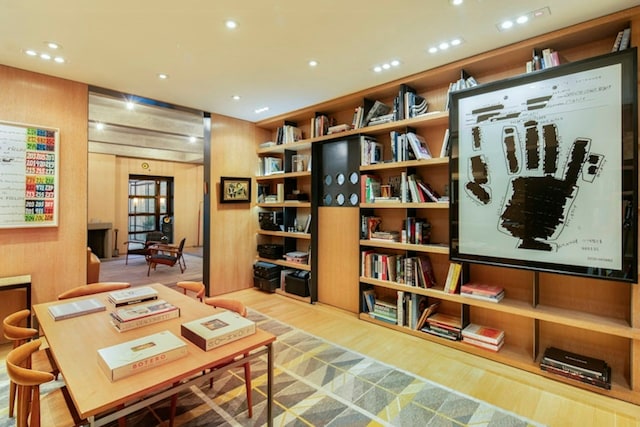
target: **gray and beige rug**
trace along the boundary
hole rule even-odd
[[[391,366],[336,345],[254,311],[249,315],[261,328],[278,335],[274,350],[275,359],[274,378],[274,426],[520,426],[541,426],[539,424]],[[205,426],[261,426],[266,424],[266,359],[252,365],[253,391],[253,418],[248,418],[242,368],[220,373],[210,390],[208,381],[181,394],[179,398],[176,425],[184,427]],[[167,425],[168,402],[161,402],[155,406],[140,411],[128,418],[127,426],[148,426]],[[13,426],[13,420],[8,420],[6,413],[7,391],[6,376],[3,365],[0,370],[1,427]]]

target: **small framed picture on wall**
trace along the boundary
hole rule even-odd
[[[220,188],[220,203],[249,203],[251,199],[251,178],[237,177],[221,177]]]

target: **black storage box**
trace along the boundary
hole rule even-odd
[[[269,279],[254,276],[253,279],[254,283],[254,287],[258,288],[261,290],[273,293],[275,289],[280,287],[280,277]]]
[[[278,265],[261,261],[259,261],[254,264],[253,268],[254,272],[254,276],[257,277],[267,279],[280,278],[280,274],[282,267]]]
[[[310,297],[309,289],[309,285],[310,273],[307,271],[300,270],[289,274],[285,278],[285,289],[287,293],[291,293],[303,297]]]
[[[272,259],[282,259],[283,253],[283,245],[279,244],[259,244],[257,247],[258,252],[260,257]]]

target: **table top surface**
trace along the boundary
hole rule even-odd
[[[128,331],[118,332],[110,322],[110,313],[116,309],[108,300],[108,292],[68,300],[37,304],[33,308],[58,366],[64,377],[67,387],[82,418],[93,416],[124,403],[143,397],[193,375],[200,373],[203,369],[271,343],[276,339],[274,335],[259,329],[254,334],[206,352],[181,336],[180,325],[221,311],[158,283],[149,285],[158,291],[158,297],[180,308],[180,317],[163,321]],[[109,380],[98,364],[98,350],[107,347],[167,330],[187,343],[188,356],[113,382]],[[49,306],[81,299],[96,298],[105,304],[108,310],[56,321],[47,311]]]

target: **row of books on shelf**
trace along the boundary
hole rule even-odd
[[[429,104],[423,96],[417,94],[417,90],[406,84],[401,84],[397,95],[394,99],[393,107],[394,115],[394,120],[401,120],[417,117],[427,113]]]
[[[361,231],[360,235],[361,239],[377,240],[399,242],[413,244],[429,244],[431,237],[431,225],[426,218],[408,217],[402,221],[402,229],[399,231],[382,230],[382,218],[378,216],[361,215]]]
[[[593,385],[607,390],[611,389],[611,368],[604,360],[566,351],[555,347],[548,347],[545,351],[541,360],[540,368],[545,371],[587,384]]]
[[[285,122],[285,124],[277,129],[276,134],[276,144],[278,145],[291,143],[299,141],[303,139],[302,130],[298,127],[296,123],[290,122]]]
[[[445,110],[449,112],[449,107],[450,93],[464,89],[474,87],[478,85],[478,83],[474,77],[469,74],[464,70],[461,70],[460,74],[460,78],[454,82],[450,82],[447,94],[447,100]]]
[[[388,281],[426,289],[436,285],[436,281],[431,261],[427,254],[412,256],[408,256],[400,254],[392,254],[380,253],[373,250],[365,250],[361,252],[361,272],[362,276],[379,280]]]
[[[545,69],[560,65],[560,60],[559,53],[552,48],[548,48],[540,49],[534,48],[532,52],[532,59],[526,62],[526,72],[536,71]]]
[[[414,132],[405,132],[391,131],[390,134],[391,161],[395,162],[413,160],[423,160],[430,159],[434,157],[426,140],[420,135]]]
[[[443,196],[417,174],[408,174],[403,171],[399,176],[389,177],[388,184],[382,184],[382,180],[380,176],[375,174],[363,174],[360,179],[361,185],[361,201],[364,203],[386,203],[390,202],[403,203],[423,203],[427,202],[440,203],[448,203],[449,197]],[[381,191],[386,188],[385,194]]]
[[[363,293],[363,308],[371,318],[392,324],[420,331],[452,341],[461,341],[477,347],[496,352],[503,348],[505,335],[504,331],[500,329],[481,325],[469,322],[464,326],[461,317],[438,311],[440,306],[439,300],[430,304],[427,297],[403,291],[397,291],[397,299],[394,301],[376,298],[375,289],[365,289]]]

